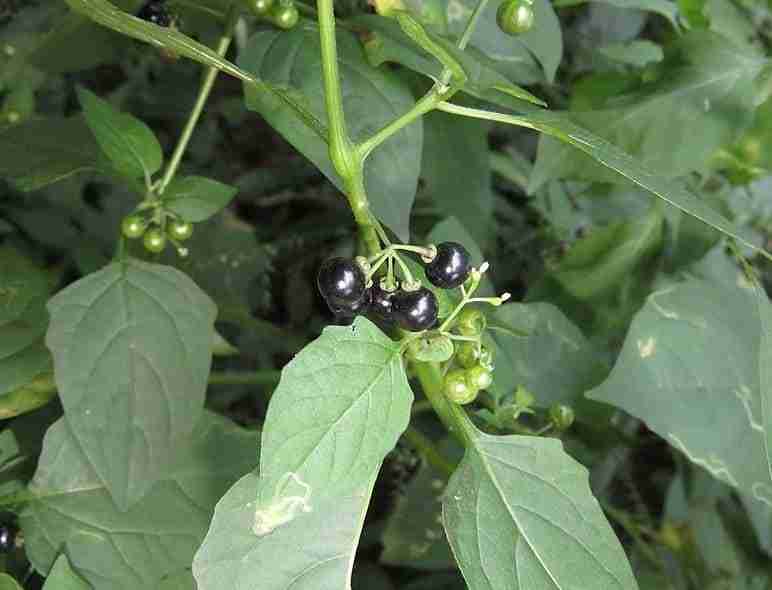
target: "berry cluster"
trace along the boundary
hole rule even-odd
[[[481,343],[481,338],[487,324],[484,314],[475,308],[466,308],[459,314],[454,328],[461,338],[468,339],[462,342],[456,349],[454,360],[455,367],[448,370],[445,375],[444,382],[444,394],[451,401],[458,404],[468,404],[475,400],[480,391],[487,389],[493,383],[493,372],[494,366],[492,353],[486,346]]]
[[[535,15],[533,7],[533,0],[503,0],[497,11],[497,23],[500,29],[505,33],[509,35],[518,35],[527,32],[532,29],[535,19]]]
[[[160,253],[166,248],[167,241],[171,241],[177,248],[178,253],[182,256],[187,256],[188,250],[179,244],[189,239],[193,232],[193,224],[180,219],[174,219],[167,223],[163,221],[159,223],[154,220],[149,220],[137,214],[133,214],[124,218],[122,222],[122,232],[125,237],[131,239],[143,238],[143,244],[146,250],[152,253]]]
[[[246,0],[248,7],[255,16],[267,20],[280,29],[288,30],[293,28],[299,22],[299,12],[292,0]]]
[[[431,290],[409,278],[403,281],[398,288],[390,274],[383,280],[376,283],[370,278],[377,268],[370,268],[369,260],[357,259],[333,258],[326,261],[320,268],[317,279],[318,288],[333,313],[339,316],[352,317],[358,314],[370,313],[386,323],[394,323],[406,331],[420,332],[434,327],[438,319],[439,307],[436,296]],[[435,247],[420,249],[425,255],[421,258],[425,263],[425,273],[429,281],[436,287],[447,289],[458,288],[468,279],[471,270],[469,253],[462,245],[452,242],[444,242]],[[390,252],[380,256],[382,262],[390,256]]]

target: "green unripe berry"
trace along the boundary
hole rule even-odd
[[[500,5],[497,11],[497,22],[500,29],[505,33],[511,35],[516,35],[524,33],[530,30],[533,26],[535,20],[535,16],[533,8],[529,0],[504,0]]]
[[[473,337],[480,336],[485,329],[487,324],[485,315],[477,309],[467,307],[461,311],[456,321],[456,328],[459,334],[466,336]]]
[[[144,220],[140,216],[134,215],[129,215],[124,218],[121,225],[122,232],[125,237],[131,239],[136,239],[142,236],[145,232],[145,228],[146,228]]]
[[[159,253],[163,251],[166,245],[166,236],[159,228],[153,228],[145,233],[143,240],[143,243],[146,250],[153,253]]]
[[[290,30],[298,23],[299,15],[297,8],[292,4],[287,5],[283,5],[279,7],[274,11],[272,20],[277,27],[286,30]]]
[[[472,388],[467,379],[466,371],[460,369],[456,369],[448,372],[444,378],[443,389],[445,397],[451,402],[462,405],[470,403],[476,399],[479,390]]]
[[[249,0],[248,3],[249,7],[254,14],[259,17],[267,16],[271,10],[274,4],[274,0]]]
[[[457,346],[456,359],[461,366],[468,369],[480,365],[492,371],[494,366],[493,361],[493,354],[486,346],[471,342],[464,342]]]
[[[475,366],[465,371],[466,380],[470,387],[477,390],[484,390],[491,386],[493,380],[491,371],[482,366]]]
[[[571,407],[564,404],[553,404],[549,410],[549,416],[556,429],[561,430],[565,430],[571,427],[575,419],[575,415],[574,411]]]
[[[169,224],[168,230],[169,236],[175,240],[182,241],[188,240],[193,235],[193,226],[191,223],[177,220]]]

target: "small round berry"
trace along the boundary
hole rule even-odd
[[[494,365],[492,352],[486,346],[471,342],[463,342],[457,347],[456,358],[458,363],[463,367],[468,369],[480,365],[492,372]]]
[[[348,304],[340,304],[336,305],[327,300],[326,301],[333,314],[337,317],[349,316],[352,320],[356,315],[365,313],[369,310],[371,303],[370,291],[365,291],[364,296],[359,299]]]
[[[159,228],[153,228],[146,232],[143,239],[143,244],[146,250],[153,253],[159,253],[163,251],[166,245],[166,236]]]
[[[193,233],[193,226],[191,223],[179,220],[172,221],[168,228],[169,236],[179,241],[184,241],[189,239]]]
[[[443,387],[443,391],[446,398],[452,402],[461,405],[470,403],[475,400],[479,391],[471,387],[466,377],[466,371],[457,369],[448,372],[444,378]]]
[[[161,27],[170,27],[172,20],[163,0],[150,0],[144,4],[137,14],[137,17]]]
[[[466,336],[473,337],[479,336],[485,330],[487,323],[484,313],[477,309],[467,307],[461,311],[456,320],[456,328],[459,334]]]
[[[271,10],[273,6],[274,2],[273,0],[250,0],[249,5],[252,12],[257,16],[261,17],[267,15]]]
[[[282,5],[275,10],[273,16],[273,21],[276,26],[284,30],[289,30],[295,27],[299,19],[299,14],[297,8],[292,4],[287,5]]]
[[[535,14],[532,6],[530,0],[504,0],[500,5],[497,11],[497,22],[500,29],[505,33],[511,35],[518,35],[529,31],[533,26],[535,19]]]
[[[468,277],[471,269],[470,264],[470,255],[463,245],[453,242],[443,242],[436,246],[436,256],[426,265],[425,270],[427,278],[434,286],[445,289],[450,289],[458,287],[464,283]]]
[[[144,221],[140,216],[134,215],[129,215],[124,218],[121,225],[122,232],[125,237],[131,239],[136,239],[141,237],[145,232],[146,225]]]
[[[7,525],[2,525],[0,528],[0,553],[10,553],[15,547],[16,531],[11,527]]]
[[[370,299],[369,311],[378,318],[386,322],[390,323],[394,321],[393,306],[393,301],[396,291],[391,291],[385,290],[380,284],[376,283],[369,289]]]
[[[335,257],[325,261],[320,268],[317,277],[317,284],[319,291],[332,309],[343,308],[351,308],[360,305],[366,294],[366,277],[358,264],[353,260],[340,257]]]
[[[394,316],[400,327],[406,330],[416,332],[426,330],[434,326],[438,317],[439,306],[435,294],[424,286],[412,291],[399,290],[394,296],[393,301]]]
[[[491,371],[484,367],[478,365],[465,371],[466,378],[471,388],[479,390],[484,390],[491,386],[493,380]]]
[[[556,429],[561,430],[565,430],[571,427],[575,419],[575,414],[573,409],[568,405],[556,403],[551,406],[549,410],[549,416]]]

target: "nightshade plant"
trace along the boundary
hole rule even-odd
[[[757,589],[772,587],[772,310],[766,290],[772,285],[772,187],[771,7],[761,0],[282,0],[80,0],[5,2],[0,3],[0,512],[0,588],[265,590],[430,589],[510,590]]]

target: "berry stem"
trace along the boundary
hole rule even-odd
[[[217,67],[209,67],[206,71],[202,80],[196,100],[167,167],[157,189],[157,194],[162,194],[175,175],[185,151],[202,113],[206,102],[210,94],[219,71]],[[218,43],[216,50],[219,57],[224,57],[231,43],[238,14],[233,5],[229,10],[226,22],[226,28]]]

